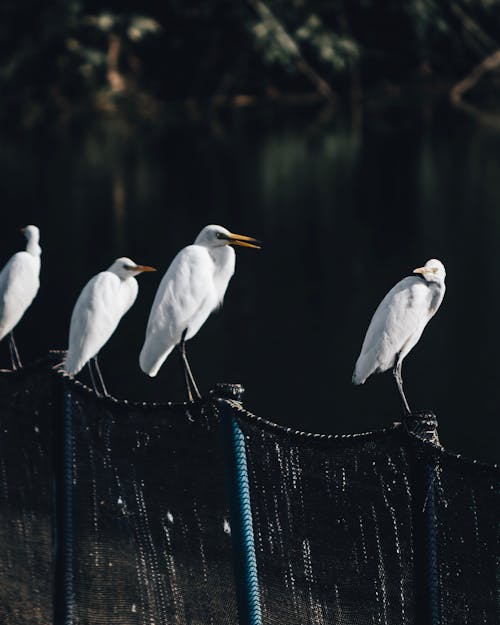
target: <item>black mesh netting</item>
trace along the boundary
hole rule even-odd
[[[263,618],[265,624],[314,625],[426,624],[430,622],[428,605],[429,561],[427,533],[436,529],[438,617],[435,622],[441,625],[498,625],[500,621],[500,506],[498,469],[458,458],[415,436],[408,436],[402,428],[353,436],[313,436],[276,427],[240,410],[239,422],[246,438]],[[433,497],[433,509],[429,511],[431,490]],[[435,527],[415,527],[430,523]]]
[[[155,625],[188,623],[194,625],[231,625],[237,621],[232,578],[231,549],[225,494],[223,458],[217,420],[211,407],[197,408],[174,407],[134,408],[107,401],[101,402],[76,389],[72,391],[74,427],[74,566],[75,623],[102,625]]]
[[[498,474],[482,467],[433,450],[425,449],[423,454],[435,460],[434,478],[437,524],[437,555],[440,611],[443,625],[500,625],[500,491]]]
[[[18,373],[0,373],[0,623],[7,625],[50,625],[55,604],[58,621],[78,625],[232,625],[238,623],[231,541],[237,519],[229,519],[227,489],[228,468],[220,419],[236,419],[245,438],[263,625],[499,625],[499,469],[463,460],[398,427],[382,432],[343,437],[310,436],[274,426],[245,412],[237,403],[208,400],[200,405],[138,405],[97,398],[81,385],[68,382],[43,363]],[[72,556],[69,563],[60,557],[69,537],[58,511],[64,510],[64,474],[61,450],[64,406],[72,414],[73,442],[70,483],[73,501]]]
[[[7,625],[48,625],[52,619],[53,576],[52,551],[52,526],[53,442],[50,380],[45,368],[40,367],[28,373],[0,373],[0,623]]]
[[[414,622],[414,577],[412,563],[412,525],[408,454],[401,445],[401,437],[395,433],[325,440],[318,440],[268,431],[245,423],[244,431],[247,436],[252,498],[264,622],[271,624],[306,625],[391,623],[405,625]]]

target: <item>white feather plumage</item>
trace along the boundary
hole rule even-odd
[[[370,375],[387,370],[403,360],[418,341],[425,327],[440,306],[445,293],[445,268],[439,260],[431,259],[419,273],[427,267],[422,277],[416,275],[405,278],[396,284],[386,295],[376,310],[369,325],[353,375],[353,384],[363,384]]]
[[[231,246],[236,245],[260,250],[260,243],[253,238],[232,233],[224,227],[216,225],[209,225],[202,229],[194,243],[182,249],[173,260],[162,280],[152,306],[147,327],[145,340],[139,359],[141,369],[152,377],[156,376],[162,365],[175,346],[181,342],[183,335],[186,341],[195,336],[208,317],[222,302],[230,280],[235,270],[235,253]]]
[[[97,355],[100,350],[107,342],[115,331],[123,315],[128,311],[135,301],[138,293],[138,284],[134,276],[144,270],[152,270],[152,268],[137,265],[126,257],[118,259],[105,271],[99,273],[89,280],[81,292],[74,307],[71,318],[69,336],[69,345],[64,364],[64,370],[68,373],[74,375],[79,372],[88,361]]]
[[[184,330],[186,330],[186,340],[195,336],[210,314],[221,304],[230,280],[235,270],[235,251],[227,245],[211,246],[198,238],[196,243],[182,249],[176,256],[167,270],[160,284],[153,303],[147,326],[145,342],[140,354],[140,365],[142,370],[152,377],[156,376],[163,363],[174,348],[180,341]]]
[[[6,264],[0,273],[0,341],[13,330],[31,304],[39,289],[39,279],[41,260],[41,249],[39,245],[39,229],[35,226],[31,225],[26,227],[24,231],[27,241],[26,251],[15,253]]]

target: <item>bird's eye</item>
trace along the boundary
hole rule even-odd
[[[220,232],[216,232],[216,238],[220,239],[223,238],[221,233]]]

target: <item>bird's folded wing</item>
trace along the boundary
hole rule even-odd
[[[157,372],[168,355],[179,342],[183,333],[188,327],[190,322],[205,304],[213,289],[213,263],[207,250],[200,246],[192,245],[182,249],[172,262],[161,282],[155,297],[148,322],[145,341],[140,356],[140,367],[148,374],[154,376]]]
[[[378,370],[382,371],[392,366],[397,355],[412,337],[422,329],[428,319],[430,294],[428,288],[419,277],[407,277],[398,283],[384,298],[374,314],[366,334],[358,362],[364,361],[370,371],[363,371],[361,377]]]
[[[86,361],[94,356],[109,339],[115,330],[122,316],[126,310],[120,304],[119,297],[120,279],[110,272],[101,272],[92,278],[83,289],[74,307],[71,319],[68,356],[67,360],[68,370],[79,369]]]
[[[163,278],[158,289],[151,311],[147,328],[147,336],[160,335],[166,349],[173,342],[173,346],[178,343],[186,326],[206,300],[213,285],[213,264],[206,249],[200,246],[192,245],[183,249],[174,259]]]
[[[27,252],[18,252],[11,257],[0,273],[0,321],[11,315],[16,314],[19,310],[23,311],[29,306],[35,295],[38,287],[38,278],[33,266],[33,259]]]

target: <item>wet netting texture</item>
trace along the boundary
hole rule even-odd
[[[226,504],[223,459],[217,422],[209,407],[187,410],[183,407],[134,408],[96,400],[83,392],[72,389],[74,436],[74,534],[74,603],[75,623],[101,625],[162,625],[166,624],[231,625],[237,622],[233,585],[228,514]]]
[[[52,605],[54,589],[52,555],[53,539],[52,535],[53,501],[52,495],[53,481],[53,452],[51,389],[50,378],[44,368],[38,368],[27,376],[24,372],[0,373],[0,624],[5,625],[46,625],[52,623]]]
[[[232,503],[230,454],[226,451],[231,442],[221,424],[229,422],[244,440],[246,482],[250,494],[260,615],[248,616],[240,604],[240,623],[259,625],[500,625],[499,468],[460,459],[401,427],[355,436],[316,436],[282,429],[246,412],[238,402],[209,399],[197,405],[142,405],[97,398],[89,390],[54,373],[46,362],[16,373],[0,373],[0,621],[1,625],[237,625],[239,621],[234,570],[238,559],[247,557],[235,539],[240,521]]]
[[[240,424],[246,437],[263,623],[267,624],[308,625],[500,625],[500,498],[498,469],[458,458],[421,438],[407,434],[402,428],[348,437],[315,436],[284,430],[242,411]]]

